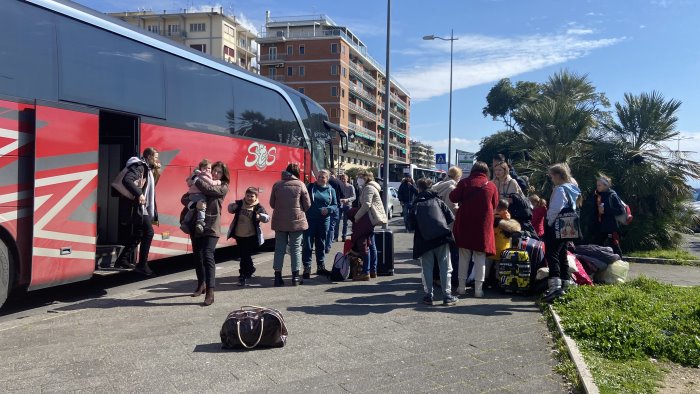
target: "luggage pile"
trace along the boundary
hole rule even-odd
[[[596,283],[610,284],[623,283],[626,281],[629,269],[629,264],[621,259],[619,255],[613,253],[612,248],[595,245],[577,245],[574,250],[575,257],[580,261],[586,273],[593,278]]]

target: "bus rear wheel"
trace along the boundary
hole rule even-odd
[[[12,268],[9,251],[7,246],[0,238],[0,307],[2,307],[7,299],[11,289],[12,283]]]

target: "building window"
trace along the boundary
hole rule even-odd
[[[338,44],[336,43],[332,43],[331,46],[331,53],[336,54],[334,53],[338,53]]]
[[[337,108],[331,108],[331,112],[330,117],[335,118],[336,118],[338,114],[337,113]]]
[[[148,31],[153,33],[158,34],[160,33],[160,26],[158,25],[150,25],[146,27]]]
[[[304,76],[305,74],[305,67],[303,66],[299,66],[299,76]]]
[[[292,45],[288,45],[287,48],[287,55],[289,56],[293,55],[293,47]]]
[[[341,88],[341,97],[345,97],[345,89]]]
[[[190,45],[191,48],[201,52],[206,53],[206,44],[194,44]]]
[[[206,30],[205,23],[191,23],[190,26],[190,32],[205,32]]]
[[[342,45],[341,43],[341,53],[344,54],[345,54],[346,49],[345,45]]]
[[[345,77],[347,76],[347,71],[346,67],[342,67],[342,76]]]
[[[224,53],[226,56],[233,57],[235,56],[235,51],[234,49],[229,47],[225,45],[224,46]]]
[[[337,75],[338,71],[338,69],[337,71],[338,66],[334,64],[332,65],[331,66],[331,75]]]
[[[287,76],[293,76],[293,67],[289,66],[287,68]]]
[[[301,88],[298,88],[298,91],[303,94],[305,94],[305,89],[303,87],[299,87]]]
[[[337,86],[332,86],[331,89],[331,96],[333,97],[337,97],[338,94],[337,90]]]
[[[305,45],[300,45],[299,48],[299,55],[304,55],[305,53]]]
[[[172,24],[167,26],[167,35],[169,36],[176,35],[178,34],[180,30],[180,26],[176,24]]]
[[[233,37],[234,35],[234,29],[230,26],[226,24],[224,24],[224,32],[225,34]]]
[[[344,109],[341,109],[341,118],[345,118],[345,113]]]

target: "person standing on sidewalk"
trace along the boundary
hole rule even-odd
[[[398,189],[398,198],[402,206],[402,212],[404,219],[404,225],[407,232],[410,231],[410,225],[408,221],[408,217],[405,213],[409,212],[413,201],[415,198],[418,192],[411,177],[406,176],[402,181]]]
[[[347,214],[353,205],[356,199],[355,188],[351,181],[350,183],[346,174],[341,174],[339,177],[341,184],[344,197],[340,201],[340,207],[342,222],[342,241],[345,242],[347,238],[348,220],[348,216]]]
[[[215,263],[214,252],[220,236],[221,222],[221,215],[223,207],[223,201],[229,189],[230,175],[225,163],[218,161],[212,165],[212,179],[221,181],[221,185],[214,185],[198,178],[193,182],[206,197],[206,201],[204,230],[201,236],[192,236],[192,245],[195,262],[195,270],[199,286],[191,296],[195,297],[205,292],[204,306],[210,306],[214,301],[214,290],[216,286],[215,273]],[[184,195],[182,200],[183,206],[188,204],[189,200]],[[198,205],[204,203],[200,201]]]
[[[438,196],[447,206],[449,208],[453,215],[456,215],[459,205],[459,204],[453,202],[449,199],[449,195],[456,187],[462,176],[462,169],[456,166],[448,168],[447,177],[442,181],[433,185],[431,189],[436,192]],[[452,269],[452,274],[451,279],[453,288],[457,288],[459,284],[458,280],[459,260],[459,249],[453,239],[450,242],[450,258]],[[453,223],[450,223],[449,226],[452,231],[454,222]]]
[[[568,268],[567,252],[566,247],[568,240],[556,238],[554,226],[557,217],[565,208],[576,210],[576,202],[580,194],[580,190],[572,181],[573,179],[568,165],[561,163],[549,167],[548,176],[554,184],[554,188],[550,197],[549,206],[546,216],[546,222],[544,239],[545,245],[545,258],[549,269],[548,288],[543,297],[543,301],[550,302],[562,295],[571,284]]]
[[[612,182],[610,178],[604,175],[600,175],[596,183],[596,190],[594,194],[596,206],[596,213],[593,226],[595,233],[595,244],[602,246],[610,246],[613,250],[613,252],[622,258],[622,252],[620,246],[620,228],[616,216],[624,214],[626,212],[622,201],[616,192],[611,188]]]
[[[325,263],[326,245],[331,219],[338,211],[338,204],[335,191],[328,183],[330,172],[327,170],[321,170],[318,175],[316,182],[308,185],[308,191],[311,201],[311,206],[306,212],[306,216],[308,224],[308,228],[305,232],[302,253],[302,262],[304,266],[303,278],[306,279],[310,278],[312,259],[312,250],[315,250],[317,269],[316,275],[329,275],[330,271],[326,270]]]
[[[366,170],[359,173],[357,177],[357,183],[362,189],[360,196],[356,201],[359,201],[359,208],[354,218],[354,223],[357,223],[365,214],[370,215],[370,220],[373,227],[379,224],[387,223],[388,219],[380,196],[381,192],[381,186],[376,182],[372,172]],[[369,253],[363,257],[363,271],[361,276],[352,279],[360,281],[367,281],[371,278],[377,278],[377,267],[378,263],[377,256],[377,251],[373,228],[372,231],[367,237],[369,245]]]
[[[466,291],[467,266],[474,256],[475,286],[475,297],[483,297],[483,283],[486,272],[486,257],[494,255],[496,251],[493,225],[494,221],[494,211],[498,203],[498,191],[495,185],[488,180],[488,164],[478,161],[473,165],[469,177],[461,180],[449,196],[450,200],[459,205],[453,229],[456,243],[460,249],[459,266],[459,286],[456,293],[463,295]]]
[[[121,198],[129,201],[123,201],[120,205],[120,223],[125,231],[129,231],[129,238],[124,248],[117,259],[115,266],[123,268],[133,268],[137,272],[149,276],[154,275],[148,264],[148,257],[154,233],[153,224],[158,224],[158,215],[155,200],[155,185],[160,173],[159,153],[156,148],[150,147],[144,150],[142,158],[132,156],[126,163],[127,170],[121,184],[128,190],[131,195],[136,196],[133,200],[128,200],[124,195],[120,195]],[[135,249],[140,245],[137,265],[133,265]]]
[[[274,287],[283,286],[282,271],[284,260],[288,244],[291,257],[292,277],[292,284],[296,286],[302,283],[299,273],[301,266],[303,232],[309,228],[305,213],[310,207],[311,203],[306,186],[299,180],[300,170],[299,165],[291,162],[282,173],[282,179],[274,184],[270,197],[270,205],[273,210],[271,226],[275,233],[275,247],[273,267],[274,271]]]
[[[235,215],[234,219],[231,224],[226,238],[235,238],[240,253],[239,286],[245,286],[246,280],[250,279],[256,270],[253,263],[252,256],[264,242],[264,238],[260,224],[269,222],[270,218],[265,209],[259,202],[258,197],[258,189],[254,187],[250,187],[246,190],[244,199],[233,202],[228,205],[228,212]]]
[[[331,170],[328,184],[334,189],[339,209],[334,212],[330,219],[329,230],[327,236],[325,246],[325,253],[329,254],[333,242],[337,242],[338,241],[340,226],[340,222],[342,214],[340,208],[340,202],[344,197],[342,182],[337,178],[335,176]]]
[[[458,299],[451,292],[451,271],[449,244],[453,239],[450,225],[454,220],[454,215],[444,202],[439,198],[436,192],[429,190],[432,184],[431,179],[421,178],[416,183],[418,194],[411,209],[407,215],[411,225],[415,229],[413,247],[413,259],[421,259],[423,284],[426,295],[423,299],[423,303],[433,306],[433,271],[436,260],[439,267],[439,272],[443,289],[443,305],[455,305]]]

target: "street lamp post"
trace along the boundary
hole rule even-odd
[[[453,55],[453,42],[459,39],[454,37],[452,28],[450,38],[445,38],[433,35],[424,36],[422,40],[433,40],[437,39],[445,41],[450,41],[450,77],[449,100],[449,113],[448,136],[448,157],[447,164],[449,169],[451,162],[451,151],[452,153],[451,145],[452,105],[452,95]]]

